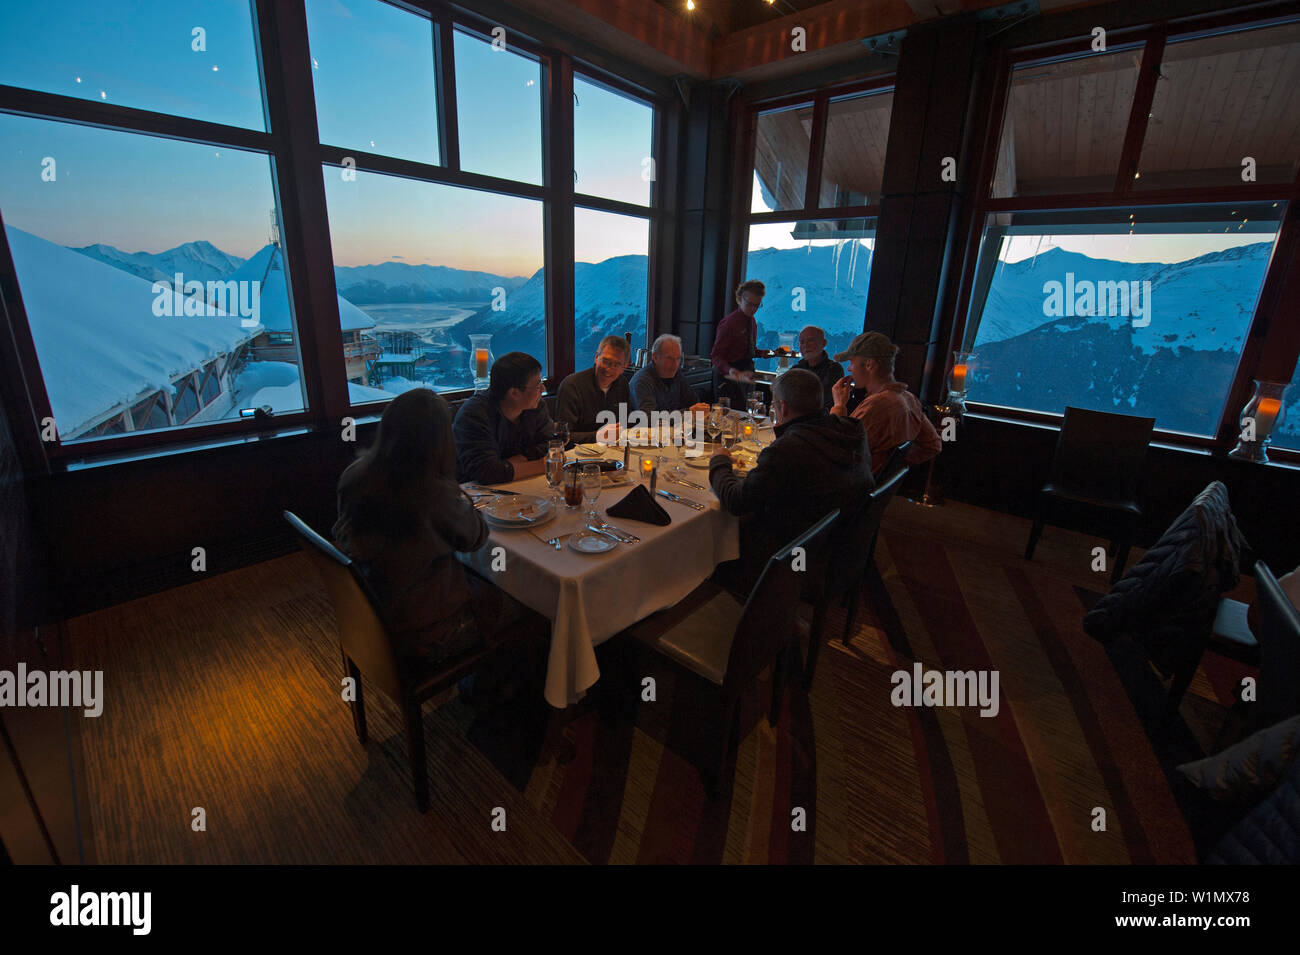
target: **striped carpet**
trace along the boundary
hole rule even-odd
[[[1106,589],[1108,575],[1091,571],[1091,538],[1049,527],[1034,563],[1020,559],[1028,522],[959,504],[928,510],[895,500],[885,518],[873,579],[850,647],[832,641],[822,652],[812,693],[787,693],[777,727],[768,727],[766,683],[745,704],[738,750],[715,802],[706,800],[695,766],[701,686],[667,660],[614,639],[598,649],[603,678],[567,726],[577,757],[563,765],[543,754],[547,709],[537,692],[508,704],[472,706],[453,692],[425,710],[433,807],[423,818],[413,808],[400,722],[394,708],[374,692],[367,693],[372,743],[360,748],[337,690],[340,666],[328,598],[303,557],[292,555],[69,621],[70,644],[79,667],[105,669],[109,705],[83,732],[95,856],[101,862],[450,862],[745,863],[1193,863],[1192,842],[1165,776],[1173,763],[1206,750],[1224,718],[1241,665],[1208,654],[1171,733],[1148,735],[1139,717],[1142,673],[1126,675],[1079,627],[1084,610]],[[916,662],[927,669],[999,671],[1001,706],[991,719],[970,708],[894,707],[890,674]],[[196,835],[189,818],[193,807],[206,807],[209,830]],[[508,810],[508,835],[489,827],[494,808]],[[656,677],[657,701],[639,699],[643,677]],[[842,632],[842,611],[831,612],[828,633]]]
[[[734,771],[716,804],[708,803],[691,760],[694,678],[637,647],[620,647],[625,660],[606,671],[604,697],[569,727],[578,755],[567,765],[515,757],[507,774],[586,858],[595,863],[1193,863],[1193,843],[1166,780],[1173,763],[1203,753],[1225,718],[1241,665],[1209,653],[1184,705],[1182,723],[1150,740],[1135,709],[1158,702],[1161,687],[1147,670],[1146,699],[1132,699],[1106,650],[1081,631],[1080,618],[1107,587],[1108,574],[1091,571],[1092,538],[1050,528],[1035,563],[1020,558],[1027,523],[958,504],[928,511],[900,501],[891,506],[877,554],[879,567],[850,647],[834,642],[821,653],[812,694],[788,696],[776,729],[763,718],[767,686],[750,702]],[[916,660],[927,670],[998,670],[1002,703],[996,717],[981,717],[975,708],[893,707],[891,673],[911,669]],[[657,677],[658,701],[637,703],[633,719],[610,718],[600,711],[612,700],[634,699],[644,675]],[[842,632],[843,614],[833,611],[828,632]],[[807,828],[792,824],[799,809]]]

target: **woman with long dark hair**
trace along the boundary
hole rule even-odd
[[[380,612],[400,652],[409,662],[426,665],[471,649],[492,638],[501,625],[518,616],[517,605],[496,588],[473,573],[468,575],[454,553],[476,550],[488,539],[488,526],[456,482],[456,452],[452,431],[452,414],[446,400],[428,388],[415,388],[398,395],[385,409],[374,442],[342,473],[338,488],[338,520],[332,531],[337,545],[357,562],[379,599]]]

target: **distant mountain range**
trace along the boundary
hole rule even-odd
[[[1204,434],[1215,431],[1272,249],[1271,242],[1260,242],[1171,264],[1115,262],[1057,249],[997,267],[974,342],[980,361],[972,380],[971,398],[987,403],[1042,410],[1059,410],[1069,404],[1155,417],[1160,428]],[[540,269],[527,279],[435,266],[389,262],[335,269],[340,297],[355,304],[482,303],[475,313],[446,331],[452,344],[467,348],[470,333],[492,333],[495,355],[518,349],[541,355],[545,347],[545,272]],[[760,347],[775,347],[778,332],[815,324],[827,330],[830,352],[841,351],[862,328],[873,253],[862,241],[830,246],[752,250],[747,258],[746,277],[763,281],[768,290],[758,317]],[[634,345],[644,340],[646,325],[647,257],[631,255],[575,265],[575,321],[577,365],[584,366],[603,335],[632,332]],[[128,253],[100,244],[74,250],[151,281],[170,280],[175,272],[204,281],[226,278],[245,262],[205,242],[191,242],[162,253]],[[1075,282],[1150,282],[1150,323],[1141,328],[1124,316],[1044,314],[1045,283],[1067,281]],[[1300,390],[1289,396],[1288,432],[1300,425]],[[491,309],[492,291],[506,289],[505,310]]]
[[[193,241],[159,253],[136,252],[128,253],[104,244],[94,244],[72,250],[133,274],[150,282],[164,282],[170,287],[176,273],[182,274],[186,281],[196,280],[202,282],[222,280],[244,264],[246,260],[222,251],[207,241]]]
[[[1133,263],[1096,259],[1057,248],[1021,262],[1000,265],[995,273],[973,346],[979,357],[969,394],[973,400],[1012,407],[1056,411],[1069,405],[1156,418],[1159,428],[1201,434],[1215,433],[1273,245],[1263,242],[1207,254],[1179,263]],[[1101,315],[1079,315],[1054,318],[1044,315],[1045,283],[1066,281],[1068,273],[1078,282],[1150,281],[1150,325],[1135,328],[1131,317]]]

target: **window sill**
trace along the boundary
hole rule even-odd
[[[968,411],[964,418],[984,420],[1000,424],[1006,424],[1046,431],[1059,432],[1060,428],[1059,423],[1031,420],[1008,414],[999,414],[991,409],[980,411]],[[1212,448],[1177,443],[1157,438],[1150,442],[1150,447],[1208,458],[1219,457],[1223,461],[1245,464],[1250,462],[1236,462],[1236,459],[1216,455]],[[1262,466],[1279,468],[1292,471],[1300,471],[1300,461],[1288,460],[1280,460],[1275,458]],[[1271,449],[1276,453],[1290,455],[1296,453],[1285,449]]]
[[[242,433],[236,436],[210,438],[142,449],[87,455],[79,458],[62,460],[54,466],[55,473],[70,473],[120,465],[134,462],[186,454],[207,450],[252,444],[282,438],[307,435],[318,430],[311,426],[297,426],[278,429],[269,429],[253,433]],[[358,419],[358,425],[366,419]]]

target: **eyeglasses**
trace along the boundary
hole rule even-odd
[[[755,300],[748,297],[742,298],[742,303],[747,306],[751,306],[756,309],[761,307],[761,300]]]

